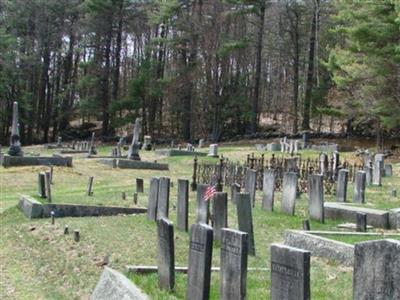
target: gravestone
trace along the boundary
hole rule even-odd
[[[23,153],[21,148],[20,137],[19,129],[18,116],[18,103],[14,101],[13,105],[12,126],[11,126],[10,147],[8,153],[11,156],[23,156]]]
[[[46,197],[48,202],[52,202],[51,184],[51,175],[49,171],[46,171],[45,174],[45,183],[46,193]]]
[[[281,208],[282,212],[290,215],[294,215],[295,211],[295,204],[297,193],[297,174],[293,172],[288,172],[284,174],[282,186],[282,193]]]
[[[322,223],[324,223],[324,196],[323,179],[323,175],[309,175],[309,183],[308,181],[309,187],[308,195],[309,197],[308,202],[309,214],[311,219],[319,220]]]
[[[206,191],[209,186],[210,185],[202,184],[198,184],[197,189],[197,196],[196,221],[197,223],[201,223],[208,224],[209,216],[209,202],[204,199]]]
[[[354,183],[353,202],[356,203],[365,203],[365,198],[366,178],[366,173],[363,171],[358,171],[356,174],[355,182]]]
[[[157,221],[158,247],[158,257],[157,261],[158,279],[160,289],[170,290],[174,290],[175,278],[175,266],[174,243],[174,235],[173,224],[168,219],[162,218]]]
[[[159,187],[159,183],[160,179],[158,178],[154,178],[154,177],[150,179],[150,184],[148,198],[148,202],[147,219],[149,220],[156,221],[157,217],[158,196]]]
[[[392,169],[392,165],[390,164],[385,164],[384,167],[385,172],[384,170],[384,172],[385,176],[390,177],[391,177],[393,173]]]
[[[306,300],[310,299],[310,259],[311,253],[305,250],[288,246],[276,244],[271,244],[271,286],[270,290],[271,300]]]
[[[365,165],[364,168],[365,173],[366,171],[366,185],[371,185],[372,183],[373,172],[373,168],[369,166]]]
[[[93,155],[97,154],[97,152],[95,148],[95,134],[93,131],[90,144],[88,151],[88,155]]]
[[[263,191],[262,208],[265,210],[269,211],[273,211],[274,201],[275,178],[275,170],[273,169],[267,169],[264,171],[263,178]]]
[[[369,241],[355,244],[354,255],[353,290],[353,299],[389,300],[400,299],[400,241],[387,239],[388,240]]]
[[[233,204],[236,204],[236,200],[235,195],[238,193],[240,193],[241,189],[240,185],[237,183],[233,183],[231,186],[231,200]]]
[[[251,200],[253,206],[254,208],[255,202],[256,189],[257,177],[257,171],[252,169],[248,168],[246,172],[245,183],[244,191],[250,194]]]
[[[209,147],[209,152],[208,156],[213,157],[218,157],[218,144],[211,144]]]
[[[321,153],[319,157],[319,168],[320,174],[325,174],[327,170],[328,166],[328,157],[325,153]]]
[[[140,146],[139,142],[139,138],[141,130],[141,120],[140,118],[136,118],[135,122],[133,135],[132,142],[129,148],[127,158],[129,159],[136,160],[140,160],[139,151]]]
[[[40,198],[46,198],[46,193],[45,178],[45,174],[44,172],[40,172],[39,174],[38,172],[38,194]]]
[[[238,230],[248,233],[248,254],[254,256],[255,256],[255,246],[253,230],[253,224],[251,199],[249,193],[238,193],[237,196],[237,206],[238,226]]]
[[[304,148],[307,148],[309,143],[309,137],[310,133],[308,132],[303,132],[302,136],[302,140],[303,142]]]
[[[87,192],[87,196],[92,196],[93,194],[92,188],[93,184],[94,177],[93,176],[89,176],[88,181]]]
[[[147,135],[145,135],[143,139],[144,139],[143,145],[143,149],[147,151],[153,150],[152,149],[151,136]]]
[[[339,169],[338,176],[336,190],[336,201],[339,202],[346,202],[347,194],[347,189],[348,177],[349,171],[346,169],[341,169],[340,171]]]
[[[212,201],[213,213],[213,224],[214,240],[216,240],[220,241],[221,239],[221,229],[229,226],[228,225],[227,219],[228,221],[227,207],[227,193],[223,192],[217,192],[217,194],[216,192]]]
[[[247,264],[248,234],[240,231],[224,228],[221,232],[221,246],[220,265],[221,263],[220,272],[220,300],[242,300],[246,299]]]
[[[200,139],[199,142],[198,147],[200,150],[203,146],[204,144],[204,139]]]
[[[356,217],[356,231],[359,232],[366,232],[367,230],[367,214],[359,212],[357,212]]]
[[[177,203],[177,226],[180,230],[187,231],[188,231],[188,207],[189,201],[188,203],[189,195],[189,181],[187,180],[182,179],[178,179]]]
[[[157,203],[157,219],[166,218],[168,218],[169,212],[169,204],[170,184],[170,178],[165,177],[161,177],[159,180],[158,200]]]
[[[188,262],[188,268],[187,275],[188,279],[186,299],[195,300],[202,300],[209,299],[211,271],[213,236],[213,231],[211,227],[205,224],[198,223],[191,226],[190,233],[190,240]]]
[[[376,160],[374,164],[373,169],[372,184],[377,186],[381,186],[382,182],[382,174],[383,164],[383,160]]]
[[[136,193],[143,193],[144,191],[144,182],[142,178],[136,178]]]

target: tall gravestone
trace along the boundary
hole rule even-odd
[[[288,172],[284,174],[282,186],[282,195],[281,206],[282,212],[290,215],[294,215],[295,211],[295,204],[297,193],[297,174],[293,172]]]
[[[175,265],[174,242],[174,235],[173,224],[167,219],[163,218],[158,220],[157,221],[158,247],[157,265],[159,288],[167,290],[173,290],[175,282]]]
[[[231,186],[231,200],[233,204],[236,204],[236,194],[239,193],[240,193],[241,189],[240,185],[237,183],[233,183]]]
[[[248,237],[247,233],[235,230],[224,228],[221,232],[221,251],[220,262],[221,266],[220,271],[220,300],[242,300],[246,299],[247,264]]]
[[[157,217],[158,196],[159,187],[159,183],[160,179],[154,177],[150,179],[150,184],[148,198],[147,218],[152,221],[156,221]]]
[[[268,169],[264,171],[263,178],[263,191],[262,208],[265,210],[269,211],[273,211],[274,205],[274,199],[275,179],[275,170],[273,169]]]
[[[170,178],[165,177],[161,177],[159,180],[158,200],[157,203],[157,219],[166,218],[168,218],[169,212],[169,205],[170,185]]]
[[[239,193],[237,196],[237,205],[238,227],[239,230],[247,233],[249,237],[248,238],[248,254],[254,256],[255,256],[255,246],[253,228],[252,207],[251,203],[251,199],[249,193]]]
[[[371,166],[367,165],[364,166],[364,170],[366,173],[366,185],[371,185],[372,183],[373,172],[373,168]]]
[[[327,154],[323,153],[321,153],[319,157],[319,165],[320,163],[319,169],[321,174],[325,174],[327,172],[328,166],[328,158]]]
[[[210,185],[202,184],[198,184],[197,189],[197,196],[196,221],[197,223],[201,223],[208,224],[209,216],[209,201],[208,201],[204,199],[207,189]]]
[[[357,171],[354,184],[353,198],[353,202],[356,203],[365,203],[365,198],[366,178],[366,173],[363,171]]]
[[[310,293],[310,252],[305,250],[278,244],[271,244],[271,286],[270,290],[271,300],[307,300],[311,298]]]
[[[216,192],[212,201],[213,213],[213,224],[214,240],[221,240],[221,232],[222,228],[228,227],[228,223],[227,200],[227,193],[223,192]]]
[[[40,198],[46,198],[46,193],[45,178],[45,174],[44,172],[40,172],[39,174],[38,172],[38,194]]]
[[[89,145],[88,153],[89,157],[91,155],[95,155],[97,152],[95,146],[95,134],[93,131],[91,138],[90,147]]]
[[[347,194],[347,189],[348,177],[349,171],[346,169],[341,169],[340,171],[339,169],[338,176],[336,190],[336,201],[339,202],[346,202]]]
[[[309,210],[309,214],[311,219],[319,220],[322,223],[324,223],[324,198],[323,179],[323,175],[309,175],[309,198],[308,202]]]
[[[87,191],[87,196],[92,196],[93,194],[92,187],[93,189],[93,182],[94,178],[93,176],[89,176],[88,180]]]
[[[11,126],[10,147],[8,153],[11,156],[23,156],[23,153],[21,148],[20,137],[19,129],[18,116],[18,103],[14,101],[13,105],[12,126]]]
[[[141,122],[140,118],[136,118],[134,128],[133,136],[131,145],[129,146],[128,155],[128,159],[136,160],[140,160],[139,151],[140,146],[139,141],[140,134],[141,130]]]
[[[245,189],[244,187],[245,192],[250,194],[252,205],[253,203],[253,208],[255,204],[256,186],[257,180],[257,171],[252,169],[248,168],[246,172],[245,183]]]
[[[383,164],[384,164],[383,158],[382,156],[378,156],[378,153],[375,157],[375,159],[373,169],[373,177],[372,179],[373,185],[381,186],[382,184],[383,168],[384,168]]]
[[[198,223],[192,225],[190,231],[189,257],[188,258],[188,271],[187,278],[188,278],[186,299],[195,300],[202,300],[209,299],[210,288],[211,270],[213,235],[213,231],[211,227],[205,224]]]
[[[178,179],[177,204],[177,226],[180,230],[187,231],[188,231],[188,209],[189,201],[188,203],[189,197],[189,181],[187,180],[182,179]]]
[[[355,245],[354,254],[353,289],[353,299],[384,300],[400,299],[400,241],[396,240],[378,240],[376,241],[370,241],[359,243]]]
[[[144,180],[141,178],[136,178],[136,193],[143,193],[144,191]]]

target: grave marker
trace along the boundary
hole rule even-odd
[[[310,218],[317,220],[324,224],[324,198],[323,179],[323,175],[309,175],[309,198],[308,202]]]
[[[189,195],[189,181],[187,180],[182,179],[178,179],[177,203],[177,226],[180,230],[187,231],[188,231],[188,209],[189,201],[188,203]]]
[[[93,176],[89,176],[87,190],[87,196],[92,196],[93,194],[92,188],[93,184],[94,177]]]
[[[158,199],[157,206],[157,219],[166,218],[168,218],[169,212],[169,204],[170,184],[170,178],[165,177],[161,177],[159,181]]]
[[[143,193],[144,191],[144,182],[142,178],[136,178],[136,193]]]
[[[248,233],[248,254],[254,256],[255,256],[255,247],[253,229],[252,209],[251,204],[251,199],[249,193],[238,193],[237,196],[237,206],[238,226],[238,230]]]
[[[158,248],[158,258],[157,262],[158,270],[158,280],[160,289],[170,290],[174,290],[175,278],[175,265],[174,242],[174,235],[173,224],[167,219],[164,218],[157,220]]]
[[[238,193],[240,193],[241,189],[240,185],[237,183],[233,183],[231,186],[231,200],[233,204],[236,204],[236,200],[235,195]]]
[[[390,177],[391,177],[393,173],[392,169],[392,165],[390,164],[385,164],[384,167],[385,172],[384,170],[384,172],[385,176]]]
[[[359,212],[357,212],[356,215],[356,231],[359,232],[366,232],[367,230],[367,214]]]
[[[345,169],[341,169],[340,171],[339,169],[338,176],[336,190],[336,201],[339,202],[346,202],[347,194],[347,189],[348,177],[349,171]]]
[[[197,223],[201,223],[208,224],[209,216],[209,201],[205,201],[204,198],[208,185],[204,184],[198,184],[197,189],[197,200],[196,217],[196,221]]]
[[[44,172],[40,172],[39,174],[38,172],[38,193],[39,197],[44,198],[46,198],[46,191],[45,178],[45,174]]]
[[[51,176],[49,171],[46,171],[45,174],[45,183],[46,193],[46,197],[48,201],[48,202],[52,202],[51,185]]]
[[[365,197],[366,177],[366,173],[363,171],[358,171],[356,175],[355,181],[354,183],[353,202],[356,203],[365,203]]]
[[[264,171],[263,182],[263,193],[262,208],[265,210],[269,211],[273,211],[274,205],[274,199],[275,179],[275,170],[271,169],[268,169]]]
[[[284,174],[282,186],[282,195],[281,206],[282,212],[290,215],[294,215],[295,211],[295,204],[297,193],[297,174],[293,172],[288,172]]]
[[[251,202],[254,208],[255,202],[256,187],[257,177],[257,171],[252,169],[248,168],[246,173],[245,182],[245,186],[244,188],[245,192],[250,194]]]
[[[214,240],[221,240],[221,232],[222,228],[228,227],[228,223],[227,221],[228,217],[227,212],[227,193],[223,192],[216,192],[212,201],[213,213],[213,224]]]
[[[156,221],[157,217],[158,196],[159,184],[160,179],[154,177],[150,179],[150,185],[148,198],[148,202],[147,219],[149,220]]]

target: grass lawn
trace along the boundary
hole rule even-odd
[[[94,287],[102,271],[100,263],[106,255],[110,255],[110,267],[123,271],[126,265],[156,265],[156,224],[147,220],[145,215],[56,219],[56,225],[52,226],[49,219],[27,220],[16,207],[19,194],[24,193],[33,196],[37,194],[37,173],[47,167],[22,167],[5,169],[0,166],[0,299],[87,299]],[[177,178],[191,179],[193,157],[157,157],[154,152],[141,151],[142,160],[170,163],[170,171],[132,170],[113,169],[99,163],[94,159],[85,159],[83,155],[74,155],[74,168],[54,167],[54,184],[52,188],[53,202],[104,205],[133,206],[132,194],[135,190],[135,180],[138,176],[145,180],[145,192],[139,195],[138,206],[147,206],[147,196],[150,176],[169,176],[175,183],[170,196],[170,218],[174,223],[176,219]],[[276,193],[275,212],[271,213],[261,210],[261,193],[257,192],[256,206],[253,211],[256,252],[257,256],[249,258],[248,265],[255,268],[270,267],[270,244],[282,241],[282,234],[287,229],[301,229],[303,219],[307,218],[307,199],[305,194],[296,203],[296,216],[290,217],[280,213],[280,193]],[[352,299],[352,269],[340,266],[331,261],[312,257],[311,275],[312,299]],[[389,191],[400,186],[400,163],[394,164],[394,177],[384,178],[382,187],[367,187],[366,206],[385,209],[400,207],[400,197],[392,198]],[[160,291],[157,287],[157,274],[144,275],[132,275],[131,279],[154,299],[184,299],[186,290],[186,275],[176,274],[176,291],[169,293]],[[269,299],[270,272],[248,272],[247,287],[248,299]],[[186,266],[188,258],[188,234],[175,229],[176,266]],[[260,154],[253,147],[237,146],[219,147],[219,153],[233,161],[238,160],[244,161],[248,153]],[[311,221],[312,230],[337,230],[336,225],[341,222],[328,220],[325,225]],[[211,299],[219,299],[219,273],[212,273]],[[64,225],[69,225],[70,231],[80,229],[82,240],[78,243],[73,242],[72,234],[63,235]],[[230,228],[237,228],[236,209],[230,202],[228,223]],[[190,192],[190,202],[189,225],[195,221],[195,193]],[[88,176],[94,176],[93,197],[85,196]],[[219,266],[220,246],[214,244],[212,266]],[[55,151],[45,151],[38,147],[32,147],[25,152],[38,152],[50,154]],[[107,156],[111,151],[111,147],[101,147],[98,154]],[[302,157],[316,157],[318,152],[306,151]],[[199,157],[199,161],[218,162],[215,158]],[[127,193],[127,200],[122,200],[121,195],[123,191]],[[353,159],[350,154],[343,154],[341,158]],[[326,200],[332,200],[334,196],[327,196]],[[350,185],[348,198],[352,195]]]

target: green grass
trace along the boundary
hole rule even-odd
[[[56,225],[51,226],[49,219],[27,220],[16,207],[19,193],[24,193],[33,196],[37,193],[37,173],[48,168],[44,167],[21,167],[4,169],[0,167],[0,299],[78,299],[87,298],[93,289],[103,269],[98,264],[105,255],[110,255],[110,267],[123,271],[126,265],[156,265],[156,228],[155,223],[147,221],[145,215],[56,219]],[[176,219],[177,178],[191,179],[193,157],[159,157],[153,152],[141,152],[142,160],[165,162],[170,164],[170,171],[128,170],[113,169],[99,163],[94,159],[85,159],[83,155],[74,155],[73,168],[54,167],[54,184],[52,188],[53,202],[105,205],[133,206],[132,195],[135,190],[135,178],[140,177],[145,179],[145,193],[139,195],[139,206],[146,206],[149,178],[153,176],[169,176],[176,183],[171,190],[170,218],[174,223]],[[283,234],[286,229],[300,229],[304,218],[308,218],[306,194],[296,202],[296,216],[290,217],[280,213],[280,193],[276,193],[275,212],[271,213],[260,210],[261,195],[258,191],[256,207],[253,212],[256,250],[257,257],[249,257],[249,267],[270,267],[270,245],[283,240]],[[352,270],[325,259],[312,258],[311,279],[312,299],[352,299]],[[367,187],[367,207],[387,208],[400,207],[400,198],[392,198],[389,191],[399,185],[400,164],[395,164],[393,177],[383,179],[383,187]],[[150,275],[131,275],[132,280],[141,288],[155,299],[185,299],[187,275],[177,274],[175,291],[170,293],[160,291],[157,287],[157,274]],[[248,299],[269,299],[270,272],[248,272],[247,289]],[[176,266],[186,266],[188,258],[188,234],[175,229]],[[218,151],[231,160],[245,160],[248,153],[257,153],[252,146],[222,146]],[[314,230],[336,230],[336,225],[342,222],[328,220],[325,225],[312,221],[310,226]],[[219,273],[212,273],[211,299],[218,299],[219,291]],[[71,232],[75,229],[81,229],[81,243],[73,243],[72,234],[64,236],[63,231],[65,225],[69,226]],[[228,223],[230,228],[237,228],[236,209],[230,202]],[[190,201],[189,224],[195,221],[195,193],[190,192]],[[93,198],[85,195],[88,176],[94,176]],[[219,266],[220,247],[214,244],[212,266]],[[43,151],[37,146],[26,151],[50,154],[54,151]],[[111,147],[100,147],[99,154],[104,155],[111,153]],[[317,152],[307,151],[302,157],[317,157]],[[218,162],[215,158],[199,157],[199,161]],[[127,192],[127,200],[121,200],[121,191]],[[346,152],[347,159],[353,159]],[[334,198],[327,195],[327,200]]]

